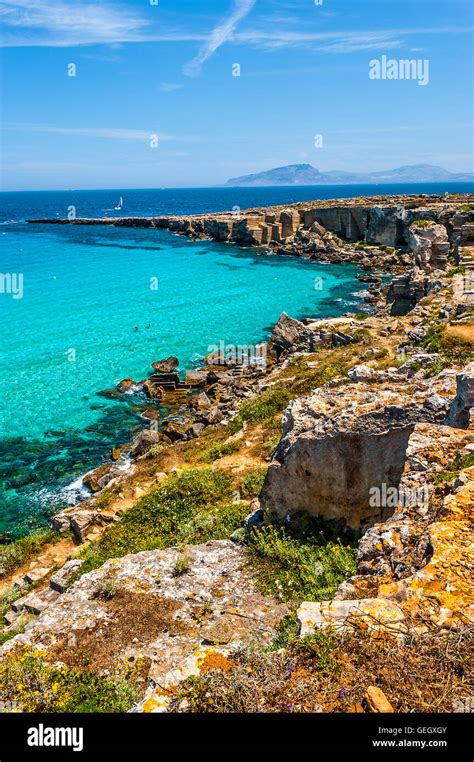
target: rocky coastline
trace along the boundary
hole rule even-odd
[[[103,224],[161,228],[195,238],[207,238],[325,262],[353,262],[362,269],[368,312],[318,320],[281,315],[257,361],[212,354],[201,368],[179,375],[179,358],[156,360],[147,380],[123,379],[113,395],[140,389],[144,399],[143,417],[151,423],[127,445],[117,443],[109,460],[83,479],[92,497],[52,518],[53,529],[71,540],[65,563],[59,565],[46,547],[23,568],[5,575],[4,591],[15,591],[4,618],[2,654],[7,660],[26,650],[41,653],[41,658],[77,669],[79,652],[87,652],[92,672],[113,678],[127,660],[146,665],[134,705],[135,711],[191,711],[189,676],[230,701],[232,678],[247,664],[246,642],[258,649],[281,636],[283,622],[293,618],[294,636],[283,643],[284,658],[296,659],[295,642],[329,633],[334,639],[335,658],[345,660],[352,637],[366,638],[368,653],[382,640],[396,650],[409,639],[449,637],[454,633],[465,642],[473,616],[470,517],[474,503],[474,286],[474,196],[424,197],[403,196],[317,202],[209,215],[93,220],[31,220],[36,223]],[[301,702],[301,711],[426,711],[409,690],[411,705],[390,681],[369,666],[359,685],[335,706],[320,681],[316,687],[305,674],[298,688],[287,686],[287,695],[309,691],[312,698]],[[340,562],[336,575],[324,553],[310,588],[290,571],[302,565],[319,531],[328,549],[337,533],[336,557],[354,536],[354,564]],[[164,533],[168,514],[193,491],[185,479],[228,479],[226,501],[216,494],[184,519],[174,518],[165,539],[155,537],[158,525]],[[467,675],[447,674],[444,704],[425,703],[430,711],[456,711],[456,703],[468,699]],[[295,539],[302,515],[308,523],[301,546]],[[220,520],[230,508],[242,518],[221,526]],[[318,590],[328,574],[332,581],[320,598],[306,590]],[[107,658],[100,644],[111,632],[115,632]],[[128,472],[116,468],[122,457],[132,460]],[[261,711],[279,711],[262,695]],[[247,486],[258,470],[261,476],[252,492]],[[149,612],[133,626],[134,611]],[[160,509],[147,537],[149,516]],[[391,273],[391,283],[384,285],[381,272]],[[268,582],[269,569],[279,584]]]

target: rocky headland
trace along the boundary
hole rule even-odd
[[[403,196],[317,202],[223,214],[177,217],[47,221],[57,223],[155,226],[197,238],[205,237],[328,262],[350,261],[360,265],[367,287],[365,312],[320,320],[282,315],[257,363],[213,354],[200,369],[180,375],[178,357],[154,361],[148,380],[125,379],[110,394],[140,393],[143,398],[143,418],[151,423],[129,443],[117,443],[108,461],[84,478],[91,497],[53,518],[54,535],[27,557],[8,545],[0,554],[0,612],[3,616],[0,699],[5,707],[29,711],[79,710],[71,697],[73,685],[90,692],[94,711],[101,711],[101,695],[115,711],[465,711],[473,697],[468,675],[472,620],[472,511],[474,503],[474,287],[474,196]],[[116,467],[123,456],[132,462],[128,472]]]

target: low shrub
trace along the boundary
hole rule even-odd
[[[14,541],[6,545],[0,546],[0,578],[9,574],[38,553],[45,544],[57,541],[61,539],[61,535],[51,530],[42,530]]]
[[[0,665],[0,699],[5,711],[20,711],[28,713],[42,713],[46,712],[59,713],[71,712],[76,713],[125,713],[138,701],[139,697],[136,687],[124,678],[111,679],[84,671],[55,666],[45,661],[41,652],[35,652],[25,647],[14,649],[3,655]]]

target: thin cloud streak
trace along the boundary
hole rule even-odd
[[[227,41],[231,39],[239,22],[247,16],[255,5],[256,0],[234,0],[234,9],[230,16],[213,29],[210,37],[206,44],[202,46],[197,55],[183,66],[183,73],[187,76],[192,77],[197,76],[200,72],[204,63]]]
[[[121,128],[114,128],[106,127],[102,128],[94,127],[90,128],[60,127],[47,125],[31,124],[17,124],[13,125],[5,125],[4,129],[27,131],[31,132],[50,133],[73,136],[99,138],[115,140],[140,141],[148,141],[151,135],[158,134],[160,140],[172,140],[173,136],[164,134],[153,130],[141,130]]]

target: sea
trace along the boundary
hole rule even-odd
[[[129,441],[146,423],[140,416],[139,399],[132,393],[120,399],[105,393],[127,376],[138,381],[149,376],[152,362],[173,354],[179,358],[181,372],[197,366],[212,347],[221,343],[236,346],[258,344],[267,338],[283,310],[293,316],[327,317],[363,309],[356,266],[323,264],[210,241],[192,241],[164,230],[150,229],[28,224],[28,219],[66,217],[73,206],[78,217],[97,217],[202,213],[319,199],[402,193],[472,192],[472,184],[448,184],[249,188],[136,189],[0,192],[0,531],[0,542],[8,542],[46,525],[53,514],[86,496],[81,475],[110,458],[111,448]],[[122,196],[123,208],[115,209]]]

